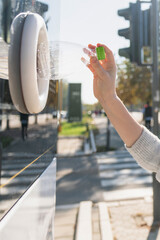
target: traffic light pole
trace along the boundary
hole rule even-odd
[[[158,68],[159,62],[158,64],[158,59],[159,31],[159,13],[158,0],[152,0],[152,10],[151,14],[152,26],[151,40],[152,44],[152,52],[153,60],[152,71],[153,75],[152,82],[152,91],[153,111],[153,119],[154,123],[153,128],[153,133],[158,136],[159,135],[158,114],[159,104],[160,100],[159,83],[159,73]],[[153,176],[153,212],[154,222],[160,222],[160,209],[159,205],[160,201],[160,183],[156,180],[155,175],[154,173]]]

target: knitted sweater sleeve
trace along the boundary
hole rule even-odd
[[[147,128],[143,127],[143,131],[140,137],[139,138],[130,148],[125,145],[126,148],[133,157],[141,167],[152,172],[156,172],[157,173],[156,176],[157,180],[160,181],[160,139],[149,131]]]

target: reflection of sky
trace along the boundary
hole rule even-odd
[[[46,19],[50,20],[49,21],[48,23],[49,39],[51,41],[55,41],[59,40],[60,28],[60,0],[41,0],[41,2],[48,4],[49,8],[47,13],[44,15],[46,15]]]

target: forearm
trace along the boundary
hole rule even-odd
[[[87,65],[93,74],[94,77],[93,82],[93,88],[95,97],[97,98],[103,107],[108,117],[122,139],[128,147],[132,146],[140,136],[142,133],[142,126],[135,121],[119,98],[117,97],[116,92],[115,86],[116,76],[116,67],[113,54],[109,48],[102,44],[97,44],[97,47],[101,46],[105,48],[106,57],[104,61],[100,61],[94,56],[90,56],[90,63],[91,64]],[[95,50],[96,47],[92,45],[88,45],[91,50]]]
[[[132,146],[140,136],[142,133],[143,129],[141,125],[137,122],[135,121],[126,108],[120,99],[116,96],[116,97],[107,98],[104,100],[101,103],[108,117],[113,125],[120,136],[121,138],[128,147]]]
[[[102,44],[97,44],[97,47],[103,46],[105,50],[106,56],[105,60],[99,62],[96,57],[92,56],[90,58],[90,62],[87,66],[93,74],[93,88],[95,97],[98,99],[105,111],[108,117],[120,136],[126,145],[128,150],[131,154],[137,161],[139,165],[146,169],[157,173],[156,177],[160,182],[160,162],[159,158],[160,152],[160,140],[155,136],[151,132],[134,120],[122,102],[117,96],[115,87],[116,75],[116,67],[113,54],[109,48]],[[95,52],[96,46],[92,45],[87,46]]]

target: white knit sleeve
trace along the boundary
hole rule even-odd
[[[160,172],[160,141],[158,137],[151,133],[148,129],[144,127],[143,131],[141,135],[137,141],[129,148],[125,145],[126,148],[133,157],[137,162],[140,166],[147,170],[154,172]],[[157,180],[160,181],[160,179],[157,175]]]

